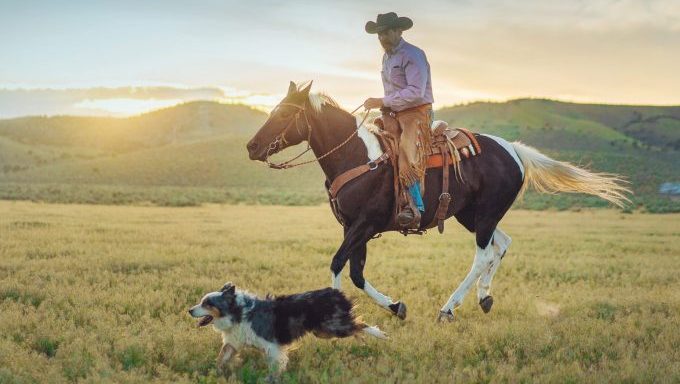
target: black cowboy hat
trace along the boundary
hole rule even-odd
[[[396,13],[392,12],[384,14],[378,14],[376,21],[377,22],[369,21],[366,23],[365,28],[366,32],[372,34],[379,33],[386,30],[390,29],[395,28],[402,30],[402,31],[407,30],[413,26],[413,22],[410,18],[404,17],[398,17]]]

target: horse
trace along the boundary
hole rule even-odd
[[[396,203],[393,180],[395,170],[389,161],[376,165],[375,161],[383,153],[376,136],[348,112],[339,107],[331,97],[321,93],[310,93],[311,83],[299,85],[291,82],[287,94],[271,112],[263,125],[247,144],[249,159],[266,162],[272,168],[289,168],[296,165],[318,161],[326,177],[326,188],[337,177],[346,171],[367,163],[371,170],[345,184],[336,197],[338,219],[343,223],[344,239],[330,263],[332,287],[340,290],[341,273],[348,260],[350,264],[350,277],[354,285],[362,290],[380,306],[402,319],[406,317],[407,306],[401,301],[395,301],[372,286],[363,275],[367,254],[367,242],[382,232],[394,230],[391,221]],[[621,207],[630,200],[625,196],[630,192],[622,178],[614,174],[594,172],[552,159],[529,146],[490,135],[474,133],[483,152],[450,167],[450,172],[459,172],[461,177],[449,177],[448,193],[453,197],[445,218],[455,217],[462,226],[475,235],[476,251],[471,269],[440,310],[437,319],[450,321],[454,320],[454,309],[460,306],[468,292],[476,281],[478,302],[482,310],[488,314],[494,301],[489,292],[493,278],[512,240],[497,226],[508,210],[530,185],[540,193],[572,192],[595,195]],[[422,215],[421,230],[433,221],[442,185],[442,168],[431,168],[426,171],[424,193],[425,211]],[[304,141],[317,158],[303,163],[291,163],[299,156],[280,164],[272,164],[270,156]]]

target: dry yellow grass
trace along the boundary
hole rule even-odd
[[[437,311],[469,269],[474,250],[473,237],[452,221],[443,236],[432,232],[424,237],[389,234],[369,244],[366,275],[374,286],[409,305],[409,318],[402,322],[372,304],[343,274],[343,289],[358,301],[358,311],[368,323],[377,324],[391,336],[389,341],[351,339],[328,341],[305,337],[292,354],[284,382],[344,383],[423,382],[680,382],[680,215],[626,215],[611,211],[547,212],[512,211],[500,225],[514,240],[491,288],[496,302],[491,314],[483,315],[472,291],[452,324],[435,324]],[[221,342],[217,334],[208,329],[197,329],[185,310],[203,295],[230,280],[254,293],[291,293],[329,285],[329,262],[341,239],[341,231],[327,207],[208,206],[195,208],[117,207],[0,202],[0,382],[225,382],[215,375],[214,360]],[[259,382],[265,377],[265,365],[259,353],[249,352],[234,367],[228,382]]]

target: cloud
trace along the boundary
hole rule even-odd
[[[304,0],[286,3],[270,0],[246,3],[234,1],[208,1],[187,9],[185,1],[167,0],[161,8],[142,2],[127,0],[105,3],[74,0],[68,6],[42,0],[39,7],[17,2],[0,15],[0,31],[19,38],[3,41],[3,52],[13,60],[0,62],[0,117],[33,114],[79,114],[94,113],[89,107],[106,105],[99,100],[148,100],[143,102],[111,101],[112,105],[148,105],[203,99],[271,106],[282,98],[289,80],[314,79],[314,90],[327,92],[351,110],[367,97],[381,95],[380,60],[382,53],[375,37],[364,32],[364,22],[387,10],[384,3],[352,1]],[[414,7],[412,0],[392,0],[388,9],[413,18],[415,26],[405,34],[406,39],[424,49],[432,66],[436,106],[467,101],[475,97],[504,99],[524,96],[555,97],[567,94],[579,99],[596,99],[603,102],[678,103],[680,80],[676,68],[680,58],[680,0],[533,0],[427,0]],[[29,86],[3,89],[3,83],[21,82]],[[37,87],[45,83],[61,86]]]
[[[506,0],[504,1],[482,1],[475,4],[485,10],[484,15],[495,23],[506,23],[515,25],[573,29],[591,31],[628,31],[638,29],[652,29],[676,32],[680,31],[680,3],[676,0],[587,0],[565,1],[528,1],[521,2]]]
[[[185,100],[179,99],[166,99],[162,100],[154,99],[116,98],[111,99],[86,99],[74,104],[74,108],[81,110],[90,111],[90,115],[97,114],[128,115],[139,114],[152,110],[170,107],[181,103]]]

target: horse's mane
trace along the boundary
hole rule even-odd
[[[308,98],[314,112],[318,114],[320,113],[323,106],[330,106],[344,111],[334,99],[330,96],[322,92],[315,93],[310,93]],[[296,84],[298,91],[302,89],[310,83],[308,82],[303,82]]]

